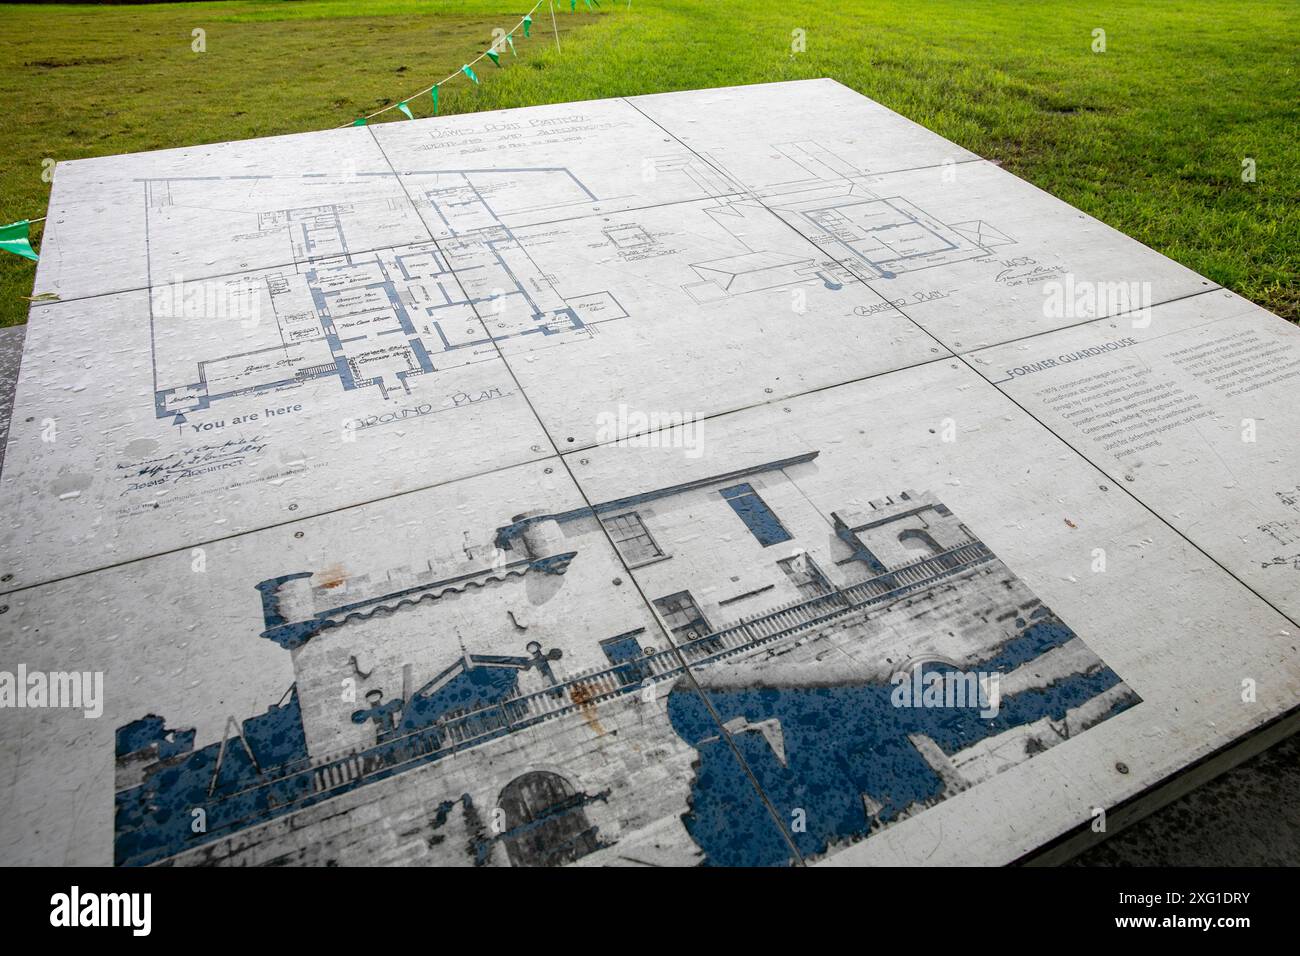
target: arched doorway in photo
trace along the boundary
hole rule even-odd
[[[550,866],[570,863],[600,848],[596,827],[589,824],[584,807],[587,801],[585,795],[579,794],[568,780],[558,774],[545,771],[531,771],[511,781],[501,792],[497,805],[504,811],[507,830],[501,837],[512,866]]]

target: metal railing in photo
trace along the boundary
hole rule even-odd
[[[561,717],[590,709],[605,701],[640,691],[648,684],[672,680],[685,672],[687,662],[694,667],[710,664],[888,602],[995,558],[985,544],[973,539],[953,549],[918,559],[860,583],[833,590],[820,596],[780,606],[675,647],[650,652],[639,658],[607,667],[593,667],[573,673],[554,685],[474,710],[448,716],[424,728],[293,765],[284,765],[253,789],[268,787],[280,794],[295,794],[289,802],[312,801],[434,761],[485,742]]]
[[[757,646],[778,640],[923,588],[995,557],[991,550],[979,540],[972,540],[949,550],[924,557],[857,584],[833,590],[818,597],[783,605],[681,645],[679,649],[693,667],[744,653]]]

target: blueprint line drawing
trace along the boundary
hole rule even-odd
[[[901,274],[991,255],[1000,247],[1014,244],[1015,240],[982,219],[946,224],[903,196],[881,194],[871,186],[872,178],[814,140],[773,145],[774,150],[808,175],[804,178],[759,188],[737,184],[749,198],[776,213],[800,233],[825,250],[851,272],[865,280],[892,279]],[[727,175],[717,158],[706,153],[702,158]]]
[[[171,208],[202,209],[219,177],[172,177],[144,181],[150,262],[156,418],[178,425],[226,398],[282,392],[317,379],[336,380],[341,391],[375,388],[383,398],[409,396],[418,378],[494,357],[497,342],[526,350],[590,337],[602,323],[630,318],[617,288],[574,287],[537,262],[534,251],[539,224],[517,227],[515,221],[548,210],[563,226],[565,213],[587,215],[600,198],[567,166],[403,171],[399,178],[433,229],[431,241],[358,252],[349,237],[358,216],[371,214],[364,203],[338,203],[256,211],[255,230],[260,237],[281,236],[292,257],[282,267],[200,281],[210,301],[250,303],[246,310],[257,317],[235,336],[200,333],[198,349],[188,335],[183,357],[165,343],[196,317],[181,304],[180,277],[173,289],[157,263],[166,262],[166,220]],[[807,183],[792,183],[788,192],[766,190],[762,199],[700,160],[652,160],[655,175],[680,175],[715,197],[701,211],[737,245],[749,246],[732,225],[775,213],[813,240],[822,239],[839,262],[820,254],[816,245],[764,248],[685,265],[694,276],[680,285],[696,303],[812,282],[834,292],[864,272],[877,279],[981,256],[1013,241],[983,221],[946,225],[900,197],[877,197],[840,173],[858,176],[827,150],[810,143],[778,147],[806,162],[815,148],[820,163],[835,171],[838,194],[806,198]],[[664,242],[639,222],[614,223],[601,231],[609,246],[628,259],[661,254]],[[237,176],[218,183],[225,188],[273,176]],[[402,214],[392,199],[375,199],[388,215]]]
[[[518,336],[546,336],[584,332],[590,326],[625,316],[612,293],[595,291],[564,299],[473,185],[470,171],[442,172],[423,190],[423,199],[447,227],[449,238],[391,249],[353,254],[348,245],[348,222],[355,209],[349,203],[258,213],[258,231],[287,233],[295,258],[286,268],[223,280],[268,303],[270,315],[261,348],[199,360],[195,380],[156,389],[156,416],[181,425],[187,413],[208,409],[215,400],[274,391],[317,378],[336,378],[343,390],[374,387],[383,395],[411,392],[410,382],[419,376],[491,357],[493,342]],[[168,201],[150,204],[162,208],[181,199],[188,180],[148,183],[150,196],[164,190]],[[464,295],[460,281],[469,270],[477,273],[473,287],[485,289],[480,297]],[[479,322],[478,315],[501,316],[508,313],[526,320]],[[473,254],[484,257],[456,274],[455,263]],[[587,196],[586,189],[566,170],[538,169],[542,176],[562,171]],[[594,302],[604,307],[600,319],[587,315]],[[160,377],[155,346],[155,378],[170,380],[170,367]],[[153,309],[153,328],[166,321]]]

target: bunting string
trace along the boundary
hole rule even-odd
[[[409,106],[410,102],[427,94],[433,99],[434,115],[438,114],[438,88],[462,75],[478,86],[481,82],[473,67],[486,58],[497,67],[501,67],[500,55],[504,47],[508,47],[512,55],[517,56],[513,36],[521,30],[524,38],[530,38],[534,14],[544,4],[550,4],[554,32],[558,50],[559,46],[558,28],[554,16],[554,0],[537,0],[529,11],[499,40],[495,41],[475,58],[436,83],[415,92],[396,103],[386,106],[358,118],[349,125],[356,126],[365,126],[374,118],[395,109],[409,118],[414,118]],[[598,8],[600,0],[584,0],[588,9],[594,12],[593,3]],[[576,0],[570,0],[571,11],[576,9]]]
[[[513,38],[520,30],[525,39],[531,38],[533,16],[543,4],[549,5],[557,50],[561,50],[558,27],[555,17],[555,0],[537,0],[534,4],[511,29],[476,57],[439,81],[421,89],[396,102],[364,115],[339,128],[366,126],[369,121],[395,109],[409,119],[415,119],[410,103],[426,94],[430,96],[434,116],[439,114],[439,88],[462,74],[477,86],[482,82],[473,68],[486,58],[500,69],[502,51],[508,47],[512,56],[518,56]],[[30,225],[44,221],[46,217],[26,219],[0,226],[0,251],[9,252],[35,261],[39,257],[30,245]],[[600,6],[599,0],[583,0],[589,11]],[[576,10],[576,0],[570,0],[570,11]]]

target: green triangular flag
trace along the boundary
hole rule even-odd
[[[487,57],[498,67],[500,67],[500,61],[499,54],[491,49],[485,51]]]
[[[368,123],[365,117],[356,119],[352,125],[355,127],[364,126]]]
[[[32,249],[29,239],[30,220],[23,220],[0,227],[0,249],[34,261],[38,261],[38,256]]]
[[[512,35],[507,34],[505,38],[511,50],[512,56],[517,56],[517,52],[513,43]]]
[[[404,114],[409,120],[414,118],[407,102],[400,102],[396,108]]]
[[[470,78],[474,82],[478,85],[479,81],[475,73],[469,65],[462,65],[462,72]]]
[[[439,110],[439,97],[438,86],[436,85],[430,90],[435,116]]]
[[[530,15],[526,15],[522,21],[525,39],[530,37],[530,31],[532,20]]]

